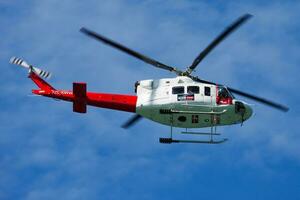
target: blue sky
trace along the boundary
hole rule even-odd
[[[2,69],[0,77],[1,98],[0,127],[0,199],[205,199],[300,199],[300,137],[298,132],[299,114],[299,95],[298,90],[300,39],[299,13],[300,5],[299,1],[255,1],[239,3],[232,1],[131,1],[69,1],[9,1],[1,0],[0,7],[1,40],[0,45],[0,62]],[[35,86],[26,76],[26,71],[8,64],[10,56],[21,56],[32,64],[54,73],[50,82],[55,88],[70,89],[73,81],[86,81],[90,91],[121,93],[133,93],[134,82],[141,79],[172,77],[170,73],[157,69],[86,37],[78,31],[82,25],[112,38],[165,63],[184,69],[209,42],[232,21],[247,11],[255,16],[217,48],[198,66],[196,74],[205,79],[218,82],[286,104],[292,109],[286,114],[245,99],[254,104],[255,116],[245,123],[243,127],[233,126],[219,129],[230,140],[222,145],[211,146],[203,145],[160,145],[157,138],[169,135],[168,127],[144,120],[129,130],[122,130],[119,126],[131,116],[127,113],[89,107],[87,115],[72,113],[72,104],[40,97],[28,96]]]

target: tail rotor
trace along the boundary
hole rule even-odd
[[[36,67],[34,67],[22,59],[17,57],[13,57],[10,59],[10,63],[13,64],[18,65],[25,68],[29,70],[29,73],[33,72],[42,78],[50,79],[48,78],[50,78],[52,74],[49,72],[43,70]]]

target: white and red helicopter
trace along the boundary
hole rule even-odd
[[[21,59],[15,57],[11,58],[10,62],[29,69],[29,78],[40,88],[32,90],[33,94],[39,95],[56,99],[73,102],[73,112],[83,113],[87,113],[87,105],[92,106],[136,113],[133,117],[126,122],[122,127],[127,128],[131,126],[143,117],[147,118],[151,120],[171,127],[170,138],[160,138],[160,143],[198,143],[217,144],[225,142],[228,139],[214,139],[215,135],[221,135],[216,132],[216,127],[226,125],[241,124],[252,116],[252,108],[246,102],[236,99],[232,93],[254,100],[285,112],[289,110],[286,106],[223,85],[201,79],[191,74],[200,62],[224,39],[241,25],[251,18],[251,14],[245,14],[239,18],[229,26],[199,54],[193,62],[185,71],[166,65],[103,36],[85,28],[80,29],[81,32],[95,39],[124,52],[145,62],[158,68],[170,71],[175,73],[178,76],[174,78],[166,78],[155,80],[143,80],[135,82],[135,89],[136,95],[113,94],[89,92],[87,90],[86,83],[73,83],[73,90],[58,90],[41,78],[49,78],[52,74],[33,66]],[[173,139],[173,127],[177,127],[186,129],[181,134],[187,134],[208,135],[209,138],[204,140],[191,140]],[[211,131],[206,133],[200,132],[188,131],[189,128],[203,128],[210,127]]]

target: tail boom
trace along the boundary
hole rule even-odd
[[[114,94],[102,93],[86,92],[86,95],[78,96],[75,91],[61,90],[44,90],[40,89],[38,90],[32,90],[33,93],[39,95],[57,99],[66,101],[73,102],[73,111],[80,113],[86,113],[86,106],[88,105],[103,108],[136,113],[136,108],[137,96],[132,95]]]
[[[78,98],[72,91],[62,90],[53,90],[49,91],[39,90],[32,90],[33,93],[39,95],[57,99],[66,101],[73,102],[73,111],[75,112],[82,113],[86,113],[86,106],[88,105],[103,108],[135,113],[136,112],[136,108],[137,96],[129,95],[116,94],[100,93],[88,92],[86,93],[86,97]]]
[[[73,83],[73,91],[67,90],[58,90],[53,87],[48,83],[33,72],[29,73],[29,78],[40,88],[32,90],[32,93],[38,95],[57,99],[66,101],[73,102],[73,111],[80,113],[86,113],[86,107],[87,105],[104,108],[118,110],[127,112],[131,112],[136,113],[136,108],[137,96],[132,95],[114,94],[103,93],[87,92],[86,89],[86,83]]]
[[[135,113],[136,112],[136,108],[137,96],[130,95],[114,94],[100,93],[96,93],[88,92],[87,95],[87,104],[93,106],[98,107],[111,109],[123,111],[127,112],[131,112]]]

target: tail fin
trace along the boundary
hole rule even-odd
[[[10,60],[10,63],[13,64],[21,66],[29,70],[29,75],[28,77],[42,90],[46,91],[55,90],[52,86],[42,79],[43,78],[49,78],[51,77],[51,73],[32,66],[22,59],[16,57],[12,57]]]
[[[28,77],[42,90],[48,91],[55,90],[55,88],[54,88],[49,84],[38,76],[37,74],[32,71],[33,72],[30,72]]]

